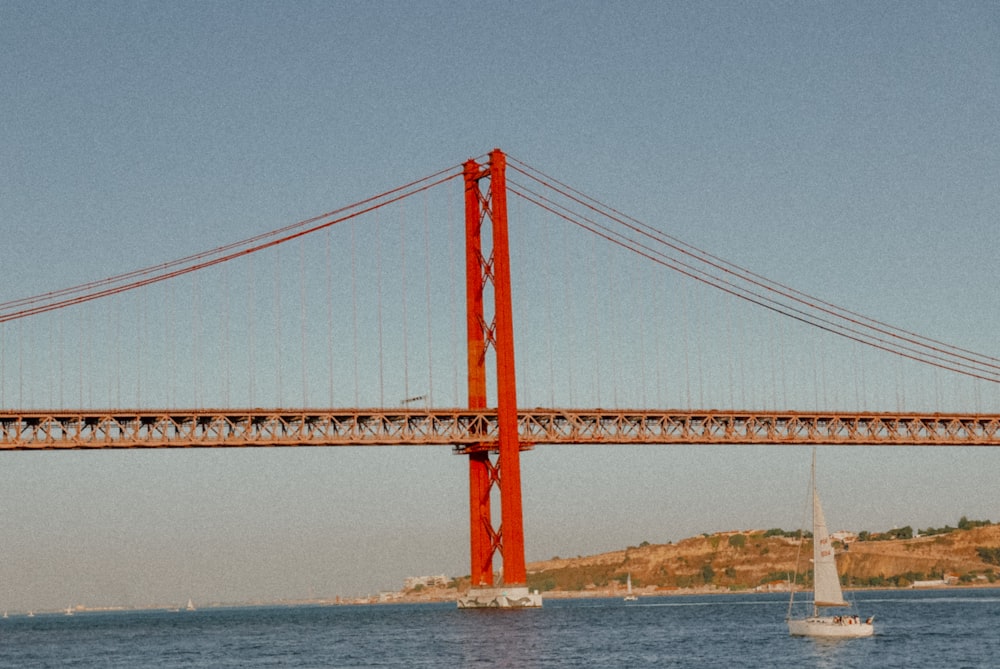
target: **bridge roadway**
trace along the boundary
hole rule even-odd
[[[295,410],[287,409],[213,410],[0,411],[0,450],[337,446],[451,445],[456,453],[496,449],[498,430],[496,410],[441,409]],[[1000,414],[790,412],[567,409],[538,409],[518,411],[521,448],[528,450],[536,444],[727,444],[1000,446]]]

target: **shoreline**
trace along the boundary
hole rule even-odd
[[[633,594],[640,598],[719,595],[761,595],[788,594],[789,590],[763,590],[747,589],[733,590],[720,588],[702,587],[700,588],[679,588],[633,589]],[[461,593],[453,589],[442,589],[426,593],[387,593],[383,599],[368,602],[368,604],[397,604],[442,603],[456,601]],[[970,583],[963,584],[938,585],[923,587],[908,586],[904,587],[861,587],[843,588],[843,592],[895,592],[1000,589],[1000,583]],[[626,593],[624,589],[595,589],[576,591],[554,590],[540,593],[544,600],[599,599],[625,598]],[[362,604],[366,602],[340,602],[344,604]],[[797,590],[796,593],[805,593],[809,591]]]
[[[213,610],[243,608],[270,608],[310,606],[321,607],[348,606],[372,606],[402,604],[437,604],[457,602],[461,593],[453,589],[442,589],[420,593],[386,593],[373,597],[351,598],[324,598],[287,600],[208,603],[200,606],[198,610]],[[702,587],[702,588],[651,589],[632,590],[640,599],[647,598],[697,596],[762,595],[788,594],[787,591],[734,590]],[[876,592],[951,591],[994,589],[1000,590],[1000,583],[975,583],[967,584],[937,585],[925,587],[877,587],[845,588],[844,592]],[[168,605],[149,605],[136,607],[116,606],[95,607],[77,606],[72,608],[74,614],[127,613],[171,613],[179,615],[196,613]],[[624,599],[625,590],[607,589],[576,591],[554,590],[542,593],[543,600]],[[33,616],[49,617],[66,615],[66,609],[37,610],[7,611],[7,618],[17,618]]]

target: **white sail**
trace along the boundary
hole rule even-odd
[[[844,599],[840,585],[835,556],[815,483],[816,464],[814,448],[813,457],[811,493],[813,504],[813,558],[814,586],[813,609],[812,615],[801,618],[793,618],[794,588],[790,597],[787,621],[789,632],[792,636],[804,636],[830,638],[850,638],[869,637],[875,634],[871,616],[864,621],[857,615],[821,616],[818,607],[837,606],[850,606]]]
[[[831,542],[820,502],[819,496],[814,485],[813,492],[814,573],[814,606],[847,606],[842,593],[835,559],[834,550]]]
[[[624,601],[637,601],[638,599],[637,595],[633,593],[632,589],[631,576],[630,571],[627,575],[627,592]]]

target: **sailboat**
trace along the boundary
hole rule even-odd
[[[835,554],[829,535],[816,486],[816,454],[814,448],[811,477],[811,485],[813,512],[813,555],[814,585],[812,615],[801,618],[792,618],[794,598],[794,579],[792,584],[787,621],[790,635],[833,638],[852,638],[873,636],[872,616],[863,621],[855,615],[822,616],[819,610],[824,607],[846,607],[851,605],[844,600],[837,570]]]
[[[631,576],[628,572],[627,579],[627,593],[623,600],[627,602],[632,601],[638,601],[638,596],[633,593],[632,589]]]
[[[185,608],[186,611],[195,611],[196,609],[191,598],[190,597]]]

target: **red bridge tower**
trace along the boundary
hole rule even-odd
[[[466,279],[468,358],[468,398],[470,410],[487,408],[487,354],[490,347],[494,349],[497,387],[498,440],[484,442],[468,449],[469,468],[471,568],[471,590],[458,601],[459,607],[508,607],[541,606],[541,597],[528,591],[526,578],[520,474],[520,447],[518,433],[505,174],[506,162],[504,154],[495,148],[483,166],[471,158],[464,166],[466,227]],[[499,493],[501,524],[495,528],[492,516],[493,493]],[[502,560],[502,579],[494,584],[494,558],[499,550]],[[484,253],[483,234],[487,218],[490,222],[490,255]],[[488,321],[483,309],[491,285],[493,300],[492,319]],[[488,189],[481,187],[488,180]]]

